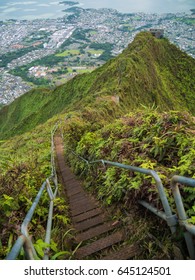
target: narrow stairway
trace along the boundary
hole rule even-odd
[[[56,155],[60,172],[67,196],[69,204],[71,222],[76,233],[75,238],[77,244],[82,243],[74,255],[75,259],[93,259],[122,260],[134,258],[141,253],[138,245],[129,245],[125,243],[126,235],[124,230],[120,227],[120,223],[111,219],[106,211],[101,207],[96,199],[85,191],[80,181],[79,181],[65,162],[63,151],[63,144],[61,136],[55,136],[55,143]]]

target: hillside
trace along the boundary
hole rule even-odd
[[[145,106],[154,106],[159,108],[159,110],[186,110],[195,115],[195,98],[194,94],[195,88],[195,64],[193,59],[173,45],[166,39],[157,39],[147,32],[141,32],[122,54],[111,60],[101,67],[89,74],[80,75],[63,85],[53,90],[45,89],[36,89],[25,94],[17,99],[9,105],[0,110],[0,139],[5,139],[32,129],[37,125],[44,122],[56,114],[70,110],[80,110],[86,106],[95,104],[96,108],[104,102],[108,101],[110,96],[118,96],[120,101],[119,106],[124,112],[138,108],[141,104]]]
[[[141,259],[153,259],[174,258],[173,249],[173,244],[182,243],[181,233],[172,239],[167,225],[158,218],[152,218],[137,202],[139,198],[151,202],[161,211],[162,206],[153,180],[147,176],[112,167],[104,168],[100,165],[95,168],[91,168],[72,154],[71,150],[90,161],[98,159],[102,159],[156,170],[165,186],[169,202],[175,213],[175,205],[170,188],[170,178],[175,174],[193,177],[195,172],[195,143],[194,139],[195,129],[194,109],[195,101],[194,93],[195,71],[194,60],[164,39],[158,40],[149,33],[145,32],[138,35],[132,44],[121,54],[90,74],[79,75],[67,83],[53,90],[44,89],[40,90],[33,90],[17,99],[0,111],[0,138],[5,140],[0,141],[0,213],[0,258],[4,258],[19,234],[19,227],[40,187],[42,182],[51,174],[50,157],[50,132],[55,123],[59,123],[58,133],[63,135],[65,157],[72,169],[83,181],[85,188],[96,196],[104,207],[108,208],[114,218],[125,224],[129,222],[125,213],[131,212],[133,216],[133,222],[131,226],[133,242],[140,241],[144,249]],[[62,188],[62,183],[59,177],[60,187],[59,197],[54,202],[55,206],[53,224],[51,254],[53,258],[63,258],[63,252],[71,253],[72,248],[64,242],[68,237],[73,238],[69,217],[68,208]],[[44,248],[44,229],[47,222],[48,197],[45,193],[41,204],[37,209],[29,227],[30,235],[35,236],[35,248],[41,258]],[[194,189],[185,187],[182,191],[187,215],[191,218],[191,222],[195,221],[194,199],[195,195]],[[181,244],[181,251],[187,257],[185,246]],[[119,95],[119,104],[113,99]]]
[[[51,170],[50,163],[50,131],[56,121],[60,121],[59,132],[64,134],[65,156],[77,176],[81,177],[87,190],[95,195],[104,206],[112,211],[112,216],[126,224],[126,211],[133,214],[133,224],[131,224],[132,240],[143,243],[144,253],[140,259],[173,258],[173,244],[183,241],[180,233],[170,244],[170,233],[166,224],[158,218],[153,215],[151,220],[150,214],[137,204],[138,199],[143,199],[162,209],[161,203],[153,180],[147,176],[145,177],[140,174],[132,174],[131,172],[110,167],[103,169],[101,164],[95,168],[91,168],[72,154],[71,150],[89,160],[104,159],[156,170],[166,188],[167,194],[171,206],[174,212],[175,207],[170,188],[170,179],[174,174],[178,174],[189,177],[193,177],[195,170],[195,163],[194,159],[195,143],[194,139],[195,127],[194,117],[187,113],[175,112],[168,112],[160,113],[153,109],[143,108],[111,121],[109,113],[99,116],[93,108],[88,107],[82,112],[73,112],[59,115],[54,117],[43,125],[36,127],[32,132],[28,132],[1,143],[0,148],[1,153],[0,164],[0,210],[1,214],[0,223],[0,259],[4,258],[18,236],[19,227],[39,189],[45,178],[50,175]],[[61,251],[69,251],[70,249],[64,241],[64,237],[73,239],[68,212],[68,205],[64,198],[64,194],[61,184],[59,196],[55,201],[54,226],[52,233],[52,256]],[[35,248],[41,256],[44,246],[44,230],[47,221],[48,197],[46,192],[37,210],[29,227],[30,234],[36,237]],[[195,215],[194,203],[195,191],[186,187],[182,192],[187,213],[193,223]],[[147,238],[152,234],[156,239]],[[182,246],[182,250],[185,256],[186,253]],[[158,242],[162,245],[159,249]]]

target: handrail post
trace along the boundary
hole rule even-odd
[[[25,218],[21,226],[21,233],[26,237],[27,245],[27,252],[29,252],[29,257],[32,258],[32,255],[36,260],[37,256],[37,255],[31,240],[30,239],[28,231],[28,226],[31,220],[35,210],[38,204],[42,194],[46,186],[46,180],[42,185],[42,186],[39,191],[34,201]],[[31,250],[31,254],[30,252]]]
[[[58,187],[57,182],[57,178],[54,178],[52,177],[56,188],[54,194],[53,192],[50,185],[48,178],[47,180],[47,184],[48,192],[50,199],[49,214],[48,212],[47,226],[46,230],[45,243],[50,244],[51,236],[52,224],[53,210],[54,204],[54,200],[57,194]],[[45,249],[44,257],[43,258],[44,260],[48,260],[49,258],[49,253],[50,249],[49,247]]]
[[[156,184],[161,201],[167,218],[167,223],[170,228],[172,234],[174,234],[176,231],[177,220],[176,219],[176,215],[173,215],[172,211],[167,198],[162,182],[160,178],[156,172],[152,170],[150,172],[152,177],[153,177],[156,183]]]
[[[166,215],[166,219],[167,223],[170,228],[172,234],[174,234],[176,231],[176,226],[177,222],[176,220],[176,216],[172,214],[172,211],[170,206],[161,180],[159,176],[155,171],[148,169],[136,167],[135,166],[125,165],[120,163],[112,162],[105,160],[103,162],[109,165],[118,167],[130,170],[134,172],[138,172],[144,174],[149,175],[153,177],[156,183],[157,188],[163,207]],[[94,163],[98,161],[95,161],[91,163]],[[155,212],[155,207],[154,210],[153,212]],[[98,162],[102,162],[102,159],[101,161]]]
[[[17,258],[20,252],[20,251],[26,240],[26,237],[24,235],[20,235],[22,236],[19,236],[17,240],[13,246],[11,250],[8,254],[5,259],[8,260],[13,260]]]
[[[195,245],[192,236],[192,234],[195,235],[195,226],[187,222],[187,218],[188,219],[184,208],[181,196],[178,185],[178,183],[185,185],[192,186],[190,187],[195,187],[195,179],[187,178],[182,176],[178,176],[176,175],[172,177],[171,182],[171,186],[175,202],[179,219],[179,224],[183,227],[185,228],[186,232],[184,232],[184,236],[188,250],[190,258],[193,259],[195,259]]]
[[[33,260],[38,259],[38,257],[35,250],[32,242],[29,236],[25,238],[27,239],[26,240],[23,247],[24,247],[25,254],[27,259],[29,260]]]
[[[47,186],[47,190],[50,200],[53,200],[54,199],[54,195],[50,184],[49,179],[46,179]]]
[[[52,224],[53,208],[54,203],[52,199],[50,202],[50,204],[48,218],[47,223],[46,234],[45,239],[45,243],[50,244],[51,234]],[[49,258],[49,254],[48,256],[50,248],[49,247],[45,249],[44,257],[43,258],[44,260],[48,260]]]

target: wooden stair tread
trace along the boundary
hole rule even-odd
[[[90,218],[94,217],[102,213],[102,210],[99,208],[95,208],[97,209],[90,210],[82,214],[76,216],[72,218],[72,219],[74,223],[83,221]]]
[[[116,228],[117,227],[113,225],[113,222],[106,222],[108,223],[101,224],[95,227],[91,228],[86,231],[83,232],[76,235],[76,241],[79,242],[88,240],[92,238],[97,237],[102,234],[110,231]]]
[[[99,224],[101,224],[105,222],[105,215],[99,215],[97,216],[75,224],[74,226],[77,231],[82,231],[93,227]]]
[[[122,241],[123,239],[123,233],[121,232],[115,232],[108,236],[100,239],[96,241],[92,242],[92,243],[79,248],[75,254],[76,258],[81,259],[86,257],[101,250],[113,245],[117,243]]]
[[[97,207],[97,205],[87,204],[89,205],[84,205],[83,207],[74,209],[69,211],[71,212],[71,216],[76,216],[86,212],[90,210],[98,208]]]
[[[135,257],[135,256],[140,254],[140,249],[138,245],[134,245],[128,245],[124,247],[124,246],[122,247],[117,251],[109,253],[109,254],[102,258],[102,260],[127,260],[131,258]]]

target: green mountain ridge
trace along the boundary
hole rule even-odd
[[[140,259],[157,259],[174,258],[173,246],[182,240],[180,232],[177,240],[171,243],[169,229],[164,221],[154,217],[152,218],[142,209],[137,210],[137,201],[141,199],[153,203],[159,210],[163,210],[155,184],[148,176],[145,177],[138,173],[132,174],[125,170],[109,167],[104,170],[99,165],[95,170],[87,165],[72,154],[71,150],[90,161],[98,159],[103,159],[155,170],[159,175],[165,188],[170,204],[175,214],[175,206],[170,187],[170,178],[175,174],[194,178],[195,169],[195,118],[195,99],[194,95],[195,83],[195,60],[179,50],[166,39],[157,39],[147,32],[143,32],[137,35],[133,43],[120,55],[89,74],[79,75],[67,83],[52,90],[46,88],[33,90],[22,96],[0,110],[0,144],[1,157],[0,162],[0,258],[4,258],[19,235],[18,230],[42,183],[51,174],[50,157],[50,131],[58,121],[60,129],[56,132],[63,135],[65,157],[74,172],[83,180],[85,187],[97,197],[105,207],[111,208],[114,217],[121,221],[125,221],[124,211],[136,212],[132,227],[133,233],[130,242],[140,241],[143,246],[144,252]],[[51,256],[61,251],[71,251],[66,245],[64,236],[72,238],[67,202],[60,184],[60,194],[55,202]],[[48,206],[48,197],[46,193],[41,204],[36,211],[29,227],[30,235],[36,237],[35,248],[40,256],[44,248],[43,242],[47,220]],[[187,187],[182,190],[186,212],[191,221],[195,224],[195,211],[194,206],[195,190]],[[184,256],[188,258],[185,248],[182,244],[181,249]],[[151,233],[156,239],[148,239],[147,233]],[[61,260],[67,257],[59,254]],[[159,248],[158,243],[163,244]]]
[[[189,56],[170,43],[167,39],[157,39],[148,32],[141,32],[136,37],[134,41],[117,57],[107,62],[106,64],[89,74],[79,75],[65,84],[58,87],[53,90],[45,89],[35,89],[25,94],[17,99],[9,105],[0,110],[0,139],[5,139],[32,129],[38,124],[43,123],[56,114],[73,110],[80,110],[88,106],[93,106],[98,107],[100,103],[108,101],[108,96],[119,97],[120,102],[119,107],[125,112],[139,108],[141,104],[145,106],[151,106],[153,105],[161,110],[186,110],[195,115],[195,98],[194,94],[195,86],[195,66],[194,59]]]

